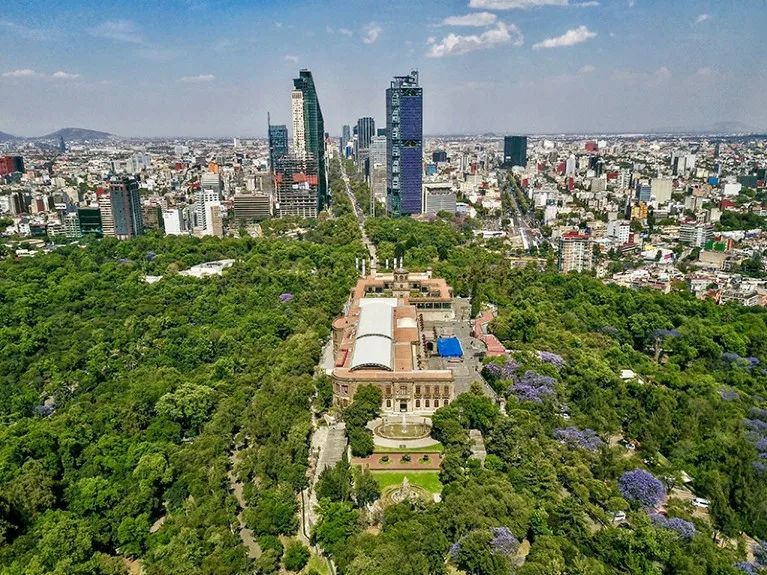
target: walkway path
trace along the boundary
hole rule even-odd
[[[404,463],[401,459],[404,453],[394,453],[388,454],[390,460],[388,463],[381,462],[381,458],[387,454],[383,453],[376,453],[365,458],[352,458],[352,464],[359,465],[372,471],[433,471],[439,469],[442,457],[440,453],[426,453],[410,452],[406,454],[411,457],[411,461]],[[424,463],[418,461],[425,455],[429,455],[429,461]]]
[[[244,511],[248,508],[244,499],[243,492],[243,485],[236,477],[233,470],[235,464],[240,450],[236,448],[230,457],[230,468],[228,475],[230,487],[233,492],[241,510],[237,517],[239,524],[239,534],[243,544],[246,548],[250,558],[256,558],[260,556],[261,551],[257,543],[254,538],[251,530],[247,528],[243,517]]]

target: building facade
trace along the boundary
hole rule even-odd
[[[387,183],[387,209],[393,216],[422,213],[422,186],[423,112],[423,90],[419,85],[418,71],[413,71],[410,75],[395,77],[386,91]]]
[[[288,152],[288,131],[286,125],[272,125],[269,123],[268,127],[269,149],[269,165],[270,169],[274,170],[276,159],[285,156]]]
[[[582,272],[591,271],[593,267],[593,248],[590,236],[576,232],[567,232],[560,237],[559,244],[559,252],[558,267],[560,272],[564,273],[568,273],[572,271]]]
[[[275,207],[278,217],[296,216],[303,218],[316,218],[319,211],[319,184],[318,163],[313,154],[290,154],[282,158],[278,159],[275,172],[275,180],[277,203]]]
[[[527,136],[504,136],[504,155],[503,166],[506,168],[510,168],[515,166],[519,166],[523,167],[527,165]]]
[[[249,195],[239,194],[234,196],[234,203],[235,219],[242,221],[259,221],[271,217],[272,213],[272,204],[271,197],[266,194],[257,194]]]
[[[360,278],[353,290],[347,314],[333,322],[333,339],[335,358],[333,373],[334,404],[343,408],[351,403],[358,388],[364,385],[376,385],[381,389],[383,398],[381,408],[384,413],[412,413],[429,414],[452,401],[455,395],[453,371],[441,365],[435,367],[431,363],[436,343],[433,339],[433,329],[427,323],[436,320],[455,321],[452,305],[452,292],[443,279],[432,278],[430,273],[412,275],[402,268],[391,273]]]
[[[324,121],[311,71],[302,68],[299,73],[299,77],[294,79],[293,102],[294,145],[296,153],[312,154],[315,158],[317,165],[318,187],[317,210],[321,211],[328,205],[327,180],[325,150],[325,134]]]
[[[119,239],[129,239],[144,234],[144,227],[139,188],[139,183],[134,177],[123,177],[110,179],[109,199],[111,206],[111,212],[114,236]],[[106,237],[106,223],[103,230]]]

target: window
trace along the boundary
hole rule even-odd
[[[415,388],[415,394],[418,396],[422,395],[421,394],[421,387],[420,385],[416,385]]]
[[[415,402],[415,406],[416,408],[420,408],[421,402],[419,399],[416,399]]]
[[[391,408],[391,401],[392,400],[388,399],[386,401],[386,406],[387,408]]]
[[[348,385],[342,385],[341,388],[343,394],[348,394]]]
[[[444,404],[446,406],[450,405],[449,404],[449,400],[447,399],[445,399]]]
[[[386,394],[387,396],[391,396],[392,390],[391,386],[387,385],[386,388]]]
[[[428,408],[430,407],[430,401],[431,400],[427,399],[425,401],[425,407]]]
[[[425,391],[426,395],[429,395],[430,393],[430,386],[428,385],[425,386]]]
[[[407,385],[401,385],[399,388],[400,393],[406,394],[408,390],[408,389]]]
[[[445,396],[449,396],[450,394],[449,387],[450,386],[447,385],[443,386],[443,395]]]
[[[434,401],[434,407],[437,408],[439,407],[439,401],[440,400],[436,399]]]

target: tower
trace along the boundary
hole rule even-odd
[[[302,68],[299,73],[299,77],[294,80],[294,88],[292,92],[293,121],[294,133],[294,150],[296,154],[312,154],[317,161],[319,183],[318,184],[318,211],[324,209],[329,202],[327,191],[327,180],[325,158],[325,138],[324,121],[311,71]]]
[[[395,77],[386,91],[387,183],[387,209],[394,216],[418,213],[422,212],[422,155],[423,133],[423,91],[419,84],[418,71],[412,71],[410,75]]]
[[[527,150],[527,136],[504,136],[504,158],[503,167],[510,168],[516,166],[526,166],[527,162],[527,158],[526,154]]]
[[[269,168],[273,171],[276,164],[276,160],[284,156],[288,153],[288,133],[286,125],[271,125],[270,120],[270,116],[268,113],[268,127],[269,149]]]

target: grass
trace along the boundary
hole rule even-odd
[[[411,484],[421,487],[432,493],[441,493],[442,489],[442,485],[440,481],[438,472],[428,471],[373,471],[371,472],[378,482],[382,490],[393,485],[400,485],[406,476]]]
[[[302,571],[302,573],[306,573],[312,570],[316,571],[321,575],[331,575],[331,571],[329,567],[327,559],[316,555],[312,554],[306,566]]]
[[[414,448],[394,448],[378,446],[379,445],[374,446],[374,453],[440,453],[444,452],[444,446],[440,443],[426,447]]]

